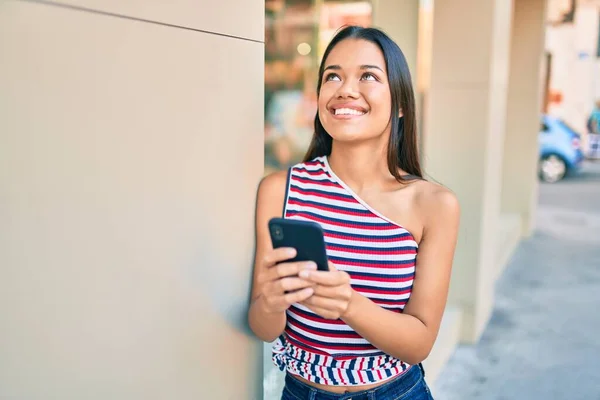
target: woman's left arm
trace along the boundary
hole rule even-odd
[[[420,242],[412,291],[409,301],[402,313],[392,312],[381,307],[351,288],[349,275],[342,271],[337,271],[334,266],[330,272],[312,271],[304,271],[306,277],[316,282],[315,295],[301,303],[325,318],[335,319],[340,318],[374,346],[387,353],[410,364],[416,364],[424,360],[429,354],[437,336],[447,299],[453,258],[457,239],[460,213],[458,201],[453,193],[445,189],[439,189],[424,196],[421,206],[424,220],[422,237]]]

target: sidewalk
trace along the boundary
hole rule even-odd
[[[450,360],[435,383],[434,392],[436,400],[515,399],[544,399],[592,400],[600,399],[600,163],[587,164],[580,175],[556,184],[540,186],[540,204],[537,217],[537,232],[530,238],[522,242],[497,285],[494,310],[491,320],[478,344],[474,346],[460,346]]]

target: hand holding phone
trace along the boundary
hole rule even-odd
[[[285,312],[292,304],[304,301],[314,294],[314,286],[313,282],[299,277],[299,272],[307,270],[316,270],[317,267],[315,263],[306,261],[290,261],[297,256],[296,250],[292,248],[279,248],[268,251],[261,260],[260,272],[257,278],[260,285],[260,295],[262,298],[263,309],[269,313]]]
[[[319,224],[294,220],[287,220],[279,218],[269,220],[269,231],[274,249],[266,252],[262,260],[258,280],[261,286],[261,294],[265,312],[281,312],[287,310],[291,304],[304,302],[315,293],[315,282],[300,277],[300,271],[315,270],[329,271],[323,232]]]
[[[322,317],[334,320],[343,317],[349,308],[354,292],[351,285],[351,279],[347,272],[337,270],[332,263],[330,271],[327,257],[323,231],[320,225],[313,222],[274,218],[269,221],[269,229],[274,249],[293,248],[298,252],[290,261],[312,261],[316,263],[319,271],[311,272],[304,270],[299,271],[298,277],[305,282],[310,282],[315,293],[298,302]]]
[[[323,230],[321,226],[315,222],[303,221],[279,218],[274,218],[269,221],[269,230],[272,242],[274,248],[294,248],[296,251],[296,256],[289,261],[311,261],[317,263],[317,269],[321,271],[329,271]]]

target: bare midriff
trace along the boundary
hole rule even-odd
[[[308,385],[317,389],[337,394],[354,393],[374,389],[385,384],[390,382],[402,375],[402,374],[384,381],[366,385],[352,386],[344,386],[324,385],[315,383],[307,380],[299,376],[295,375],[290,375],[294,378]]]

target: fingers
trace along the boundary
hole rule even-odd
[[[265,294],[263,301],[265,305],[265,310],[268,312],[279,312],[287,310],[292,304],[304,301],[314,294],[314,290],[312,287],[302,288],[302,289],[286,293],[277,293]]]
[[[279,279],[291,276],[298,276],[301,271],[310,270],[316,270],[317,266],[314,262],[306,261],[296,262],[282,263],[278,264],[273,267],[268,271],[270,280],[274,280]]]
[[[305,301],[311,297],[314,293],[313,289],[309,287],[304,289],[289,293],[283,296],[283,299],[286,304],[286,308],[295,303],[300,303]]]
[[[350,276],[346,272],[342,271],[318,271],[302,270],[299,274],[300,277],[311,281],[318,284],[328,286],[338,286],[348,284],[350,283]]]
[[[323,298],[327,298],[336,299],[344,301],[350,301],[352,294],[352,289],[350,285],[337,286],[333,287],[334,286],[315,285],[313,282],[313,286],[315,293],[315,295]],[[308,281],[310,286],[311,282]]]
[[[265,255],[263,261],[265,266],[271,267],[279,263],[290,259],[296,256],[297,252],[294,248],[282,247],[283,248],[274,249]]]
[[[293,277],[289,277],[278,280],[276,284],[279,292],[288,292],[306,288],[315,285],[311,282],[300,278]]]
[[[316,307],[332,311],[345,311],[347,303],[347,301],[335,298],[328,298],[316,295],[314,295],[304,301],[308,305],[312,307]]]

